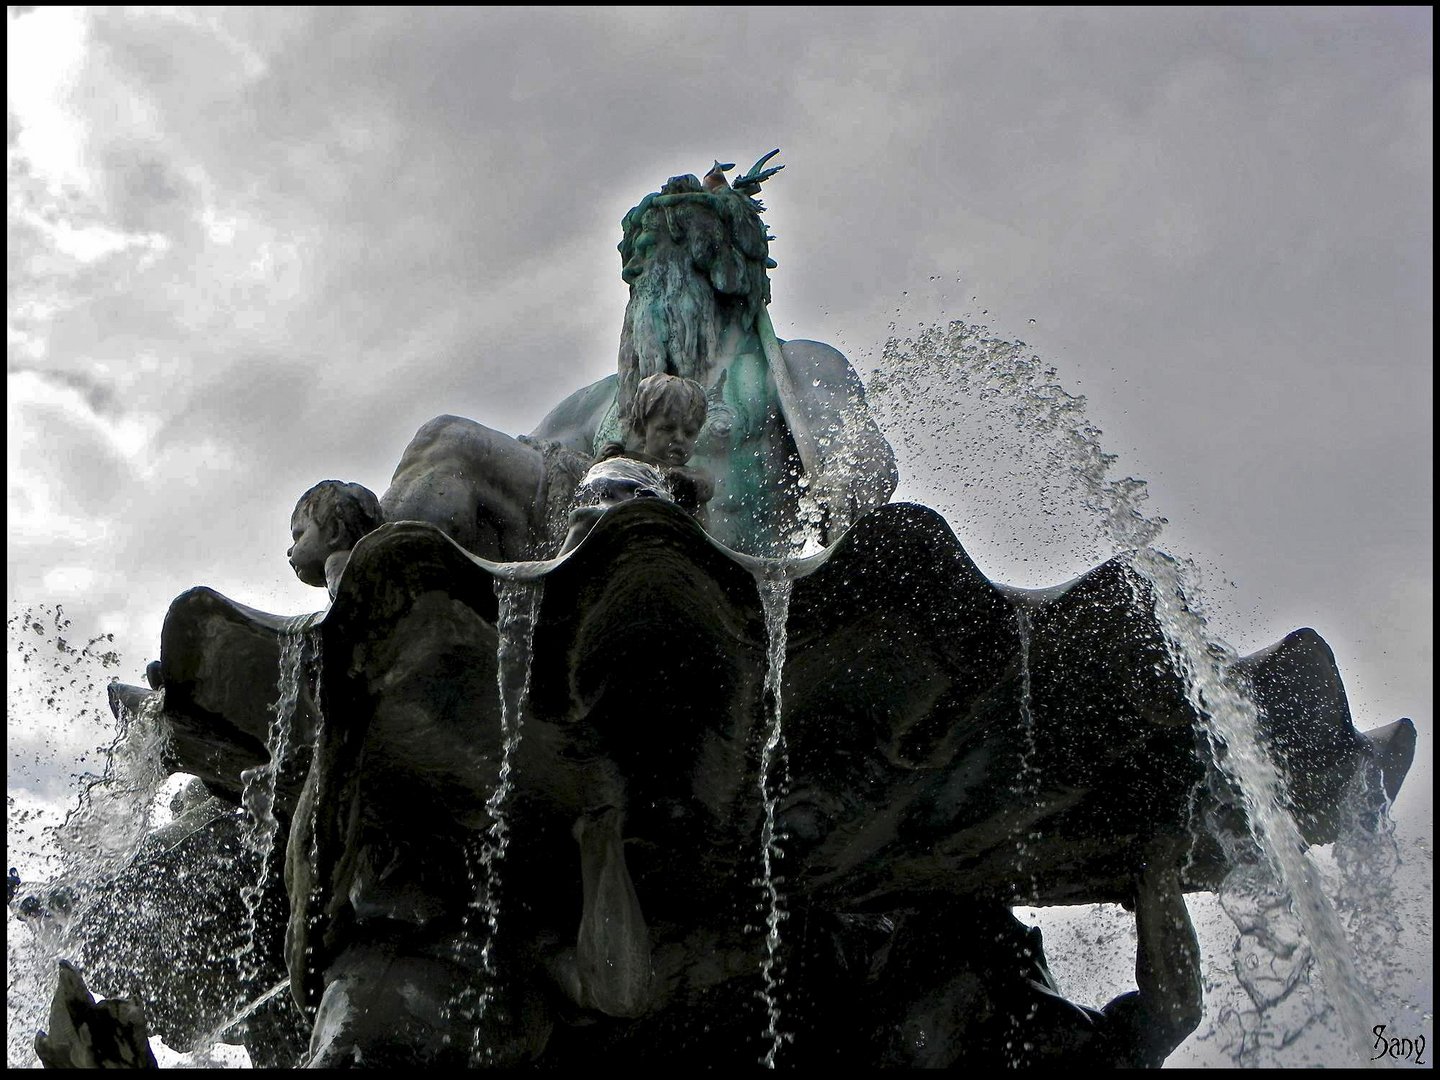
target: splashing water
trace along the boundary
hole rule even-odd
[[[1166,522],[1140,510],[1147,494],[1144,480],[1106,476],[1116,459],[1101,450],[1098,430],[1084,417],[1084,399],[1067,393],[1023,343],[990,336],[986,330],[956,321],[926,328],[913,338],[889,340],[869,384],[871,405],[902,461],[918,460],[922,478],[943,488],[936,507],[952,520],[969,521],[970,499],[997,498],[1006,506],[1001,525],[1011,544],[1030,544],[1037,538],[1019,535],[1015,503],[1029,497],[1048,523],[1052,540],[1068,533],[1067,558],[1081,551],[1088,566],[1117,550],[1128,552],[1136,600],[1153,606],[1172,665],[1183,676],[1189,701],[1200,718],[1211,770],[1241,793],[1249,835],[1261,856],[1256,863],[1252,849],[1222,897],[1243,936],[1269,954],[1268,963],[1237,952],[1237,975],[1260,1014],[1301,984],[1313,960],[1355,1056],[1364,1062],[1373,1006],[1355,967],[1352,948],[1334,908],[1316,883],[1318,879],[1287,806],[1283,782],[1257,739],[1258,710],[1234,668],[1235,654],[1210,633],[1193,584],[1194,566],[1152,547]],[[1029,495],[1003,491],[1009,481],[998,462],[987,475],[982,462],[1006,446],[1007,429],[1016,462],[1025,462]],[[981,463],[979,473],[956,469],[957,456],[972,449]],[[1255,972],[1262,967],[1274,977],[1270,987]],[[1292,915],[1298,934],[1286,927],[1282,911]]]
[[[1401,942],[1420,955],[1431,955],[1433,907],[1428,885],[1433,881],[1433,866],[1428,845],[1407,846],[1403,856],[1384,791],[1375,778],[1358,775],[1352,781],[1362,791],[1350,803],[1357,810],[1344,824],[1331,852],[1336,869],[1336,909],[1355,946],[1357,963],[1378,1003],[1378,1015],[1390,1021],[1392,1031],[1402,1034],[1426,1032],[1434,1019],[1425,1004],[1432,1000],[1433,965],[1393,963],[1396,946]],[[1424,891],[1417,895],[1414,883],[1425,882]],[[1401,867],[1413,867],[1414,873],[1401,876]]]
[[[126,868],[134,858],[152,823],[156,795],[169,774],[164,765],[169,731],[161,719],[164,695],[156,694],[146,699],[137,713],[121,707],[116,741],[106,753],[107,763],[102,775],[86,777],[77,808],[69,815],[56,834],[56,846],[65,864],[80,876],[110,878]]]
[[[1121,549],[1145,546],[1158,535],[1166,520],[1130,512],[1147,498],[1144,480],[1105,476],[1117,459],[1101,450],[1098,431],[1085,415],[1086,398],[1068,393],[1055,381],[1057,372],[1031,353],[1024,343],[991,336],[984,329],[958,321],[926,328],[913,338],[888,340],[881,357],[871,360],[866,390],[872,413],[895,450],[902,477],[895,499],[914,498],[938,510],[951,524],[962,524],[967,553],[980,565],[1007,564],[1006,584],[1044,588],[1084,572]]]
[[[767,633],[768,649],[764,694],[770,721],[761,753],[759,784],[764,810],[761,839],[762,876],[755,882],[762,890],[761,906],[765,912],[765,955],[761,965],[763,985],[760,995],[766,1007],[767,1025],[763,1037],[770,1044],[759,1062],[772,1070],[776,1065],[776,1057],[783,1042],[793,1040],[793,1035],[782,1032],[779,992],[781,983],[780,946],[780,924],[787,917],[780,889],[783,879],[774,872],[774,863],[784,856],[776,828],[776,807],[784,792],[774,776],[777,763],[784,756],[784,739],[782,727],[782,686],[788,612],[793,584],[785,573],[783,563],[767,570],[759,585]]]
[[[1309,953],[1320,970],[1325,990],[1358,1061],[1369,1063],[1367,1033],[1375,1007],[1355,967],[1354,953],[1333,906],[1318,885],[1319,877],[1289,809],[1283,781],[1258,739],[1259,709],[1232,667],[1239,657],[1206,634],[1206,623],[1193,600],[1187,599],[1181,562],[1160,552],[1149,549],[1137,552],[1132,563],[1151,584],[1156,608],[1173,664],[1184,674],[1187,694],[1211,743],[1210,762],[1239,786],[1251,834],[1303,930]]]
[[[46,861],[55,868],[40,885],[31,866],[20,895],[35,907],[22,932],[10,934],[10,1065],[34,1065],[29,1039],[44,1027],[58,957],[77,963],[96,998],[144,992],[156,1051],[164,1061],[183,1054],[194,1064],[229,1062],[246,1053],[218,1043],[224,1033],[265,1006],[272,1012],[279,992],[257,981],[265,965],[255,942],[261,897],[255,875],[259,851],[274,847],[274,764],[248,778],[250,822],[218,802],[191,816],[188,829],[165,821],[157,793],[174,786],[169,775],[163,690],[144,697],[136,714],[120,709],[117,735],[102,776],[83,775],[81,800],[62,826],[47,831]],[[298,636],[309,619],[298,619],[282,637],[278,707],[268,739],[273,762],[283,762],[294,738],[286,731],[296,703],[301,660]],[[78,652],[60,640],[56,669],[72,687],[99,638]],[[50,709],[46,724],[64,723],[62,696],[42,684],[40,698]],[[179,796],[169,802],[174,815],[200,810],[192,795],[188,807]],[[238,917],[220,926],[213,921],[235,901],[241,901]],[[234,847],[214,849],[216,838],[238,834],[240,859]],[[108,652],[88,658],[115,667],[119,657]],[[87,703],[105,698],[93,684],[83,689]],[[274,1031],[278,1014],[266,1018],[266,1032]],[[96,717],[97,723],[115,733],[114,722]],[[161,1038],[176,1040],[177,1051],[162,1045]],[[318,660],[318,634],[309,655]]]
[[[37,1064],[32,1041],[37,1030],[48,1027],[47,1016],[58,958],[75,958],[108,918],[106,889],[134,863],[154,816],[156,797],[166,777],[167,730],[159,718],[160,698],[152,697],[135,713],[122,709],[116,725],[104,709],[96,706],[121,659],[111,646],[113,635],[100,634],[79,645],[68,640],[73,625],[60,606],[36,605],[8,619],[13,663],[9,696],[12,782],[24,737],[35,733],[35,765],[89,760],[98,753],[104,763],[100,771],[79,773],[80,795],[60,823],[44,824],[54,802],[46,796],[47,778],[36,768],[31,789],[7,796],[7,848],[24,881],[7,912],[12,921],[7,933],[7,1066],[32,1067]],[[103,732],[112,740],[98,749],[89,741]],[[34,712],[30,727],[16,721]],[[125,987],[105,987],[120,994]]]
[[[219,1023],[207,1038],[200,1041],[195,1052],[204,1057],[217,1047],[223,1034],[241,1024],[284,991],[289,989],[292,980],[286,977],[253,999],[240,1004],[234,1013]]]
[[[542,582],[512,579],[496,581],[495,588],[499,599],[497,661],[497,685],[500,704],[502,748],[496,786],[485,804],[490,824],[477,849],[467,842],[464,852],[466,868],[473,894],[455,950],[457,958],[467,961],[475,952],[476,920],[483,924],[484,943],[478,949],[479,984],[464,987],[449,1010],[469,1022],[472,1032],[470,1055],[472,1066],[483,1064],[493,1057],[493,1047],[484,1044],[483,1022],[498,989],[494,950],[499,930],[501,910],[500,893],[502,864],[510,841],[507,805],[513,786],[511,776],[514,758],[519,748],[530,688],[534,630],[543,592]]]

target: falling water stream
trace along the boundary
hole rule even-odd
[[[1152,546],[1166,521],[1141,512],[1147,486],[1136,478],[1110,479],[1105,475],[1116,459],[1101,450],[1098,430],[1084,416],[1084,399],[1066,393],[1024,344],[991,337],[984,329],[956,321],[922,330],[916,337],[888,342],[870,386],[871,400],[897,449],[949,455],[939,464],[952,470],[959,442],[955,415],[945,415],[947,404],[960,411],[968,398],[1000,412],[1028,442],[1023,456],[1039,459],[1079,492],[1084,513],[1100,524],[1109,547],[1129,551],[1136,599],[1152,605],[1173,665],[1183,676],[1189,701],[1202,721],[1212,769],[1242,794],[1250,838],[1302,926],[1330,999],[1358,1061],[1369,1060],[1365,1038],[1373,1022],[1368,993],[1356,970],[1352,949],[1331,903],[1318,886],[1319,879],[1288,808],[1284,784],[1257,737],[1258,709],[1232,667],[1236,655],[1212,635],[1201,613],[1186,564]],[[1028,681],[1028,637],[1022,628],[1022,682]],[[928,418],[943,421],[939,434],[918,430]],[[947,508],[953,520],[964,520],[965,505]]]
[[[1016,852],[1016,879],[1014,886],[1017,904],[1031,902],[1036,891],[1034,878],[1031,874],[1028,894],[1021,886],[1021,878],[1029,861],[1027,857],[1030,842],[1038,837],[1031,829],[1039,809],[1038,771],[1035,761],[1037,749],[1035,725],[1031,701],[1031,634],[1030,613],[1023,607],[1017,606],[1015,611],[1019,653],[1019,716],[1021,724],[1022,740],[1014,788],[1019,815],[1015,842]]]
[[[1035,876],[1031,868],[1030,845],[1041,837],[1035,826],[1041,811],[1038,768],[1036,764],[1037,742],[1032,702],[1031,657],[1032,631],[1029,609],[1018,604],[1015,609],[1016,627],[1019,650],[1019,680],[1018,711],[1021,729],[1021,746],[1012,787],[1016,807],[1015,864],[1012,894],[1014,904],[1031,903],[1038,890]],[[1025,1023],[1034,1017],[1034,1005],[1027,1017],[1013,1012],[1009,1018],[1010,1029],[1007,1044],[1007,1067],[1022,1068],[1027,1064],[1026,1054],[1032,1047],[1026,1040]]]
[[[1182,672],[1191,705],[1201,718],[1211,743],[1211,764],[1235,783],[1241,793],[1251,833],[1276,878],[1288,894],[1322,976],[1326,990],[1359,1062],[1368,1064],[1370,1057],[1367,1035],[1375,1009],[1357,972],[1353,950],[1332,904],[1319,887],[1320,876],[1306,852],[1307,847],[1287,807],[1288,800],[1282,780],[1258,738],[1258,707],[1232,668],[1237,656],[1207,634],[1204,619],[1187,598],[1182,563],[1162,552],[1147,547],[1136,552],[1131,564],[1149,582],[1157,615],[1174,665]]]
[[[472,1032],[470,1054],[472,1066],[486,1063],[494,1049],[484,1043],[483,1022],[499,986],[494,954],[501,916],[501,869],[509,844],[508,802],[513,788],[512,773],[515,755],[521,742],[523,723],[530,689],[534,629],[544,588],[542,582],[503,578],[494,584],[500,605],[497,620],[497,686],[499,698],[502,746],[496,784],[485,805],[490,824],[479,844],[478,859],[468,844],[465,853],[472,894],[456,953],[464,960],[477,953],[477,934],[484,939],[478,946],[479,985],[464,987],[450,1008],[470,1024]]]
[[[277,844],[279,822],[274,813],[277,784],[293,746],[294,726],[307,666],[321,671],[321,638],[317,625],[324,611],[288,618],[280,629],[275,702],[266,741],[267,762],[242,773],[241,806],[247,817],[242,835],[247,861],[255,865],[255,879],[240,889],[244,910],[241,944],[233,960],[237,973],[237,1000],[230,1016],[219,1022],[199,1044],[202,1053],[217,1044],[226,1032],[238,1025],[290,985],[288,978],[253,997],[265,962],[257,952],[257,939],[261,926],[261,910]],[[319,736],[319,688],[312,695],[316,710],[314,738]]]
[[[761,905],[765,913],[765,954],[761,966],[763,985],[761,996],[766,1008],[767,1022],[763,1037],[769,1046],[759,1062],[774,1069],[781,1045],[791,1037],[782,1031],[779,993],[781,982],[780,949],[780,924],[786,917],[780,886],[784,881],[775,871],[775,864],[783,855],[776,829],[776,808],[784,793],[782,761],[784,753],[784,737],[782,727],[782,691],[788,612],[793,585],[781,563],[768,569],[759,583],[768,646],[764,693],[768,722],[760,762],[759,787],[764,809],[760,850],[762,874],[758,882],[762,890]]]
[[[266,743],[268,761],[242,773],[241,805],[248,816],[243,834],[247,854],[257,865],[256,879],[240,890],[246,913],[243,925],[244,940],[235,959],[242,995],[248,992],[259,972],[260,963],[255,956],[260,913],[279,827],[274,811],[277,783],[291,745],[294,716],[298,706],[307,653],[318,660],[319,636],[312,629],[321,613],[290,617],[279,632],[277,693]]]

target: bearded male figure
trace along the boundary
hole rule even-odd
[[[796,550],[808,521],[820,541],[830,544],[863,513],[888,501],[896,483],[893,453],[870,417],[860,381],[841,353],[815,341],[777,341],[769,319],[768,237],[756,193],[782,167],[762,168],[775,151],[730,185],[718,161],[702,182],[692,175],[674,177],[628,212],[622,222],[622,276],[630,285],[617,373],[577,391],[556,407],[530,436],[514,439],[462,417],[441,416],[422,427],[406,450],[381,504],[386,521],[419,520],[435,524],[468,550],[487,558],[504,561],[553,555],[575,481],[605,442],[633,442],[630,424],[636,387],[645,376],[659,372],[695,379],[708,388],[708,416],[689,464],[713,477],[717,492],[708,507],[708,532],[721,543],[750,555],[775,556]]]

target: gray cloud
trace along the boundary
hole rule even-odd
[[[890,330],[964,314],[1029,343],[1079,392],[1124,469],[1148,477],[1171,544],[1204,553],[1222,567],[1218,606],[1245,652],[1300,624],[1317,625],[1366,696],[1351,703],[1374,724],[1405,712],[1421,722],[1425,782],[1401,797],[1428,811],[1433,628],[1417,598],[1433,594],[1433,16],[1424,9],[964,9],[894,8],[189,9],[177,15],[87,8],[88,43],[67,102],[82,131],[86,189],[55,192],[17,150],[23,117],[8,116],[10,371],[71,391],[112,430],[140,431],[128,456],[77,406],[27,405],[12,414],[12,501],[43,497],[106,535],[98,548],[76,535],[12,536],[6,586],[12,603],[44,598],[46,574],[60,563],[88,566],[97,582],[76,613],[128,621],[127,657],[153,654],[168,599],[198,581],[270,611],[305,611],[321,598],[285,576],[285,530],[294,497],[322,476],[358,480],[380,491],[412,431],[432,414],[457,411],[506,431],[528,431],[563,394],[612,370],[624,295],[615,248],[621,215],[671,175],[780,148],[787,169],[766,187],[776,260],[773,313],[782,335],[837,341],[863,362]],[[55,221],[142,239],[87,263],[63,252]],[[979,499],[960,535],[987,527]],[[1018,551],[996,572],[1022,571]]]
[[[58,205],[69,220],[166,237],[168,251],[127,250],[86,266],[70,265],[11,209],[12,296],[42,296],[60,312],[43,318],[51,374],[158,424],[155,447],[176,457],[219,437],[258,476],[301,475],[307,454],[380,485],[414,426],[436,411],[461,411],[511,431],[530,427],[567,390],[610,369],[622,297],[613,249],[620,215],[668,175],[782,146],[787,167],[767,197],[778,236],[775,317],[795,335],[840,338],[856,352],[879,342],[892,306],[913,320],[984,307],[1065,366],[1118,446],[1137,449],[1160,504],[1176,518],[1198,505],[1215,521],[1298,502],[1256,546],[1308,550],[1329,534],[1371,543],[1382,521],[1426,548],[1429,485],[1430,395],[1430,43],[1414,13],[1390,11],[1135,11],[761,10],[316,10],[195,14],[189,22],[106,9],[89,13],[90,45],[70,105],[85,126],[92,195]],[[285,501],[256,487],[241,498],[249,511],[274,515]],[[943,302],[927,281],[960,278]]]

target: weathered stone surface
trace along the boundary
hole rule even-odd
[[[148,1042],[149,1037],[143,1002],[137,997],[110,999],[96,1003],[75,967],[62,959],[59,964],[59,978],[51,1009],[49,1032],[38,1033],[35,1042],[36,1052],[45,1068],[156,1068],[157,1064]]]

